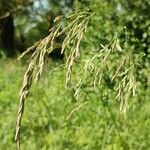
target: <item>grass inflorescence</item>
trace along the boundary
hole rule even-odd
[[[21,58],[27,54],[31,52],[33,52],[32,56],[31,57],[30,62],[24,76],[23,81],[23,82],[20,94],[20,100],[17,117],[16,129],[15,136],[15,140],[17,143],[17,147],[19,150],[20,146],[20,139],[19,134],[20,136],[21,121],[24,109],[25,102],[27,98],[30,88],[32,84],[32,80],[34,77],[35,82],[37,82],[41,76],[43,72],[44,67],[46,58],[54,49],[56,43],[56,39],[60,36],[64,35],[65,37],[62,43],[60,44],[62,45],[61,50],[62,48],[61,53],[66,53],[66,66],[67,70],[66,77],[66,85],[68,86],[69,82],[71,81],[71,77],[72,67],[75,60],[75,59],[79,57],[80,50],[80,43],[87,28],[89,20],[91,16],[90,13],[81,11],[79,12],[71,13],[70,15],[66,16],[65,21],[69,20],[73,21],[68,25],[65,28],[61,29],[61,24],[57,23],[55,26],[50,29],[50,33],[48,36],[41,40],[37,42],[32,46],[25,51],[19,58]]]

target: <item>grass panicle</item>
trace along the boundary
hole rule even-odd
[[[81,75],[80,73],[74,96],[78,98],[81,91],[82,93],[82,86],[85,82],[87,84],[85,85],[92,84],[96,92],[97,88],[101,94],[100,87],[107,83],[109,85],[113,83],[112,93],[115,95],[113,99],[118,99],[120,103],[120,108],[121,112],[125,113],[128,107],[128,102],[131,96],[134,96],[136,91],[137,86],[136,75],[136,65],[140,58],[136,59],[133,56],[133,52],[128,45],[126,37],[124,42],[120,42],[118,36],[120,35],[115,35],[113,39],[106,45],[100,44],[100,47],[98,51],[93,51],[90,58],[85,60],[85,63]],[[25,55],[32,52],[32,56],[24,77],[22,87],[20,94],[20,101],[18,110],[16,127],[15,140],[16,141],[18,150],[19,150],[20,146],[20,135],[21,121],[23,114],[25,104],[32,82],[33,76],[36,82],[40,79],[44,69],[46,57],[53,51],[55,50],[55,45],[57,45],[57,38],[63,36],[63,41],[60,43],[61,47],[61,53],[65,54],[66,70],[66,86],[70,88],[72,79],[72,70],[76,60],[80,57],[80,46],[83,39],[87,30],[88,26],[93,14],[85,11],[77,11],[79,12],[74,12],[68,15],[62,20],[63,24],[63,28],[61,22],[58,23],[53,27],[49,30],[49,35],[43,39],[37,42],[19,57],[21,58]],[[86,101],[73,110],[70,113],[66,120],[67,120],[78,110],[88,102]],[[106,81],[106,76],[107,78],[108,81]],[[126,36],[126,31],[124,35]]]
[[[90,19],[90,14],[87,12],[81,12],[83,11],[76,13],[72,13],[66,17],[66,20],[69,19],[73,20],[71,24],[67,25],[63,30],[61,30],[61,26],[60,24],[56,24],[55,26],[50,29],[50,34],[46,37],[44,39],[40,40],[37,42],[32,46],[25,51],[19,58],[19,59],[23,57],[27,54],[32,52],[34,54],[32,54],[30,62],[24,76],[21,90],[20,95],[20,100],[17,117],[16,126],[15,136],[15,140],[17,144],[17,149],[19,150],[20,148],[20,136],[21,120],[23,115],[25,104],[32,82],[33,76],[35,76],[35,82],[37,82],[41,76],[43,72],[45,64],[45,60],[49,53],[50,54],[54,49],[54,47],[56,43],[56,38],[57,38],[63,34],[65,35],[65,37],[62,43],[62,48],[61,53],[66,53],[66,59],[67,57],[66,64],[67,69],[66,78],[66,84],[67,86],[71,79],[71,73],[73,64],[75,60],[79,56],[80,50],[79,52],[80,43],[87,28],[89,19]]]
[[[131,56],[133,56],[132,51],[131,49],[124,46],[126,43],[122,46],[121,47],[120,42],[118,36],[115,36],[111,42],[109,44],[105,46],[102,44],[100,44],[100,50],[95,52],[92,54],[93,56],[85,61],[85,65],[84,66],[83,71],[79,77],[78,82],[76,86],[76,91],[74,95],[74,96],[78,98],[81,91],[82,85],[86,82],[88,78],[91,78],[91,81],[94,88],[96,90],[102,86],[103,86],[104,82],[106,82],[105,80],[105,76],[108,76],[110,79],[108,84],[115,83],[114,86],[115,95],[114,99],[118,99],[120,103],[120,111],[124,113],[125,113],[128,107],[128,102],[131,97],[135,96],[136,88],[137,90],[136,71],[136,66],[138,63],[139,58],[135,59]],[[111,61],[112,57],[114,62],[112,62],[116,65],[112,68],[111,66],[112,60]],[[101,93],[101,91],[98,92]],[[116,70],[115,72],[113,71]]]

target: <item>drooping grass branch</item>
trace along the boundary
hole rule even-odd
[[[20,135],[21,121],[24,110],[25,101],[26,101],[32,82],[33,74],[34,67],[35,67],[38,55],[38,53],[34,52],[31,57],[31,60],[26,71],[23,79],[23,83],[20,93],[20,99],[18,111],[17,116],[16,128],[15,135],[15,140],[17,145],[17,149],[19,150],[20,148]]]
[[[16,126],[15,136],[15,140],[17,144],[17,149],[19,150],[20,148],[20,134],[21,122],[24,110],[25,104],[30,88],[32,84],[32,80],[34,77],[35,82],[38,81],[42,74],[44,68],[45,62],[45,57],[47,57],[54,49],[56,43],[56,39],[63,34],[66,36],[61,44],[62,45],[62,49],[61,53],[66,53],[66,66],[67,70],[66,77],[66,86],[70,82],[71,78],[72,67],[75,60],[79,56],[80,50],[79,52],[80,43],[87,28],[89,20],[91,16],[92,15],[88,12],[81,12],[83,11],[79,12],[71,13],[70,15],[66,16],[65,21],[68,20],[72,20],[70,24],[66,26],[62,31],[60,22],[50,29],[50,34],[42,40],[41,40],[37,42],[31,47],[26,50],[20,57],[21,58],[25,55],[29,53],[33,52],[31,59],[23,79],[23,82],[20,94],[20,100],[17,117]]]
[[[74,95],[75,97],[79,97],[79,95],[82,90],[82,85],[85,84],[89,84],[85,81],[89,78],[91,78],[90,84],[92,84],[95,90],[100,89],[106,81],[105,80],[105,79],[106,74],[109,78],[109,84],[113,84],[113,87],[112,94],[115,93],[115,95],[114,99],[118,99],[120,103],[120,111],[124,113],[125,113],[128,107],[128,103],[130,98],[134,96],[137,88],[136,73],[136,67],[138,64],[139,57],[134,59],[133,54],[134,56],[132,49],[129,49],[131,48],[124,46],[126,45],[126,41],[121,45],[117,34],[109,44],[105,46],[103,44],[99,44],[101,48],[95,53],[94,52],[92,57],[86,60],[86,62],[84,66],[83,71],[79,77],[78,82],[76,86],[76,91]],[[98,92],[101,93],[101,91]]]

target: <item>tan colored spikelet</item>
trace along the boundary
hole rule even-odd
[[[60,15],[56,17],[55,16],[54,22],[57,22],[61,20],[63,16],[64,15]]]

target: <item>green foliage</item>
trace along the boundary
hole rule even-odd
[[[85,95],[82,95],[84,99],[73,102],[73,95],[64,88],[65,80],[65,72],[63,67],[56,64],[54,66],[48,65],[43,76],[37,85],[33,85],[29,98],[26,103],[26,107],[22,123],[21,138],[21,146],[23,150],[29,149],[36,150],[40,149],[47,150],[51,150],[72,149],[76,150],[89,149],[113,149],[117,150],[124,149],[123,146],[129,149],[148,149],[150,145],[149,128],[150,121],[149,100],[150,94],[148,90],[140,89],[141,97],[135,97],[134,101],[132,101],[130,108],[125,115],[121,115],[115,101],[111,99],[108,102],[106,96],[98,99],[96,94],[88,89]],[[0,145],[1,149],[15,149],[14,134],[14,130],[18,101],[18,92],[21,85],[22,76],[25,69],[22,64],[12,60],[1,61],[0,73]],[[72,115],[69,120],[66,120],[71,111],[79,106],[83,100],[89,100],[89,103],[85,105]],[[121,137],[120,140],[119,133]]]
[[[149,42],[149,36],[148,27],[149,23],[148,14],[145,15],[146,6],[150,1],[141,2],[140,0],[136,1],[122,1],[116,0],[112,2],[108,1],[98,0],[92,1],[88,0],[79,2],[75,1],[74,5],[76,9],[71,14],[64,16],[60,22],[56,22],[54,27],[50,29],[49,35],[36,43],[25,52],[21,57],[28,53],[33,52],[24,77],[22,89],[20,95],[20,102],[18,114],[19,120],[23,119],[20,133],[21,139],[21,148],[24,150],[28,149],[59,150],[72,150],[112,149],[116,150],[125,149],[148,149],[150,146],[149,126],[150,122],[149,117],[150,114],[148,101],[150,96],[149,87],[150,82],[149,73],[150,69],[148,44]],[[3,149],[15,148],[14,137],[13,133],[15,124],[15,115],[17,111],[18,93],[25,66],[27,66],[12,60],[1,61],[0,72],[0,104],[0,128],[2,129],[0,135],[0,146]],[[62,45],[62,50],[65,54],[64,62],[54,62],[47,59],[48,54],[53,51],[57,45]],[[40,34],[37,28],[30,33]],[[25,101],[26,103],[24,117],[22,117]],[[139,24],[138,15],[144,23]],[[59,35],[62,39],[59,44],[58,39]],[[32,83],[32,80],[39,81],[38,83]],[[21,126],[19,121],[16,129]],[[42,27],[41,30],[44,31],[46,27]],[[136,33],[140,31],[140,35]]]

